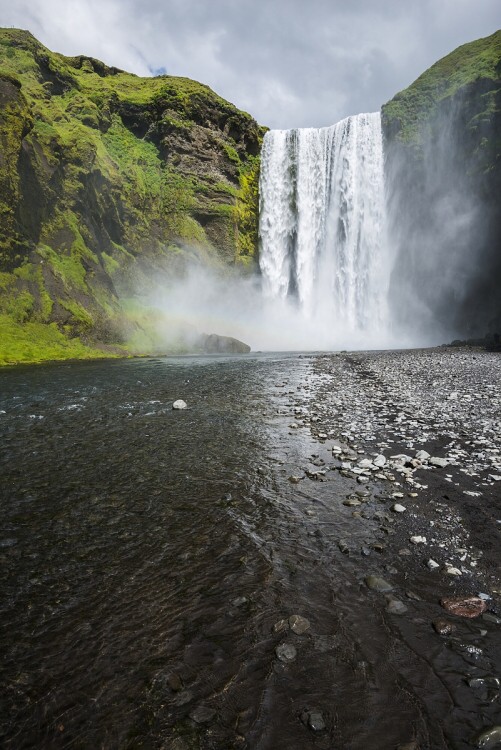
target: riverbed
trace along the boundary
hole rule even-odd
[[[500,534],[501,530],[501,357],[467,348],[416,351],[189,357],[17,367],[0,370],[1,502],[1,744],[7,748],[119,748],[297,750],[309,748],[437,750],[474,748],[482,733],[500,724],[501,630]],[[472,619],[452,614],[440,602],[446,597],[480,595],[483,611]],[[186,400],[187,410],[172,410],[176,399]],[[389,585],[370,587],[375,577]]]

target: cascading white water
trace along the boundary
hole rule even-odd
[[[328,128],[269,131],[264,138],[260,184],[260,263],[264,292],[268,297],[295,300],[302,318],[326,329],[333,346],[350,333],[368,341],[387,333],[387,300],[390,266],[385,235],[385,209],[382,135],[379,112],[350,117]]]

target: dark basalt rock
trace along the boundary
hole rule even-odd
[[[251,351],[251,347],[236,338],[214,334],[210,334],[201,336],[201,345],[204,352],[209,353],[240,353],[238,354],[248,353]]]

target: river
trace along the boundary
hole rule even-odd
[[[312,747],[360,750],[469,748],[474,732],[494,723],[498,694],[479,695],[464,683],[471,675],[499,675],[499,625],[460,623],[461,649],[432,630],[426,611],[440,609],[426,581],[428,572],[416,573],[405,556],[389,559],[377,545],[382,520],[372,513],[363,518],[341,503],[349,496],[381,503],[385,493],[375,484],[362,485],[335,467],[331,444],[319,431],[333,376],[314,355],[260,354],[241,357],[166,358],[6,368],[0,372],[1,504],[1,745],[6,748],[119,748],[295,750]],[[384,596],[368,591],[363,579],[369,572],[392,577],[397,590],[416,589],[405,600],[408,612],[402,618],[386,613]],[[295,614],[308,619],[310,627],[301,635],[288,628],[288,618]],[[362,554],[348,554],[341,540],[361,546]],[[295,647],[289,662],[277,648],[284,644]],[[184,412],[171,409],[176,398],[189,404]],[[351,367],[349,359],[339,354],[339,367]]]

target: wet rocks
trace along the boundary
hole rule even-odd
[[[365,582],[368,588],[374,591],[381,592],[388,592],[393,590],[393,586],[383,578],[374,575],[370,575],[365,578]]]
[[[313,710],[309,712],[308,711],[307,724],[313,731],[318,732],[323,731],[326,727],[325,722],[323,716],[321,712],[317,710]]]
[[[276,647],[275,652],[277,657],[281,662],[286,663],[290,663],[296,660],[297,654],[296,648],[292,644],[288,643],[283,643]]]
[[[441,457],[431,457],[428,462],[430,465],[441,468],[444,468],[449,465],[450,462],[446,459]]]
[[[397,615],[401,615],[405,614],[408,610],[407,606],[403,602],[396,598],[391,596],[387,596],[387,600],[388,604],[387,603],[386,611],[391,614]]]
[[[296,614],[289,617],[289,626],[292,631],[298,635],[302,635],[310,628],[310,624],[309,620],[299,615]]]
[[[456,625],[449,621],[444,618],[439,618],[433,621],[432,625],[435,631],[440,635],[449,635],[456,630]]]
[[[475,618],[482,614],[486,610],[487,606],[486,602],[478,596],[471,596],[469,597],[445,597],[440,600],[440,603],[442,607],[452,614],[462,617],[469,618]]]
[[[424,536],[419,535],[415,535],[410,537],[410,542],[415,545],[422,544],[426,544],[428,539]]]
[[[279,633],[285,631],[289,629],[289,623],[287,619],[281,619],[274,624],[273,628],[273,632],[275,633]]]

